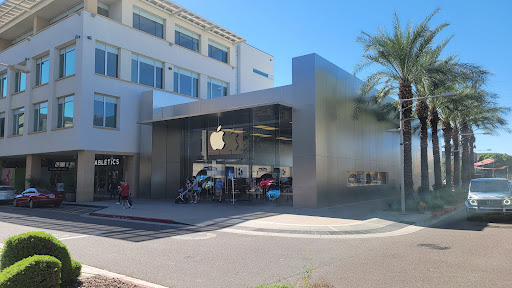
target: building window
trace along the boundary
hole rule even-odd
[[[224,82],[217,80],[209,78],[208,79],[208,85],[207,83],[208,89],[207,93],[208,95],[208,99],[211,99],[224,96],[227,96],[227,92],[228,84]]]
[[[75,74],[75,45],[74,45],[66,47],[60,50],[60,57],[59,74],[59,78],[66,77]]]
[[[93,125],[97,127],[117,128],[117,98],[99,95],[94,95],[94,116]]]
[[[96,43],[95,56],[95,72],[99,74],[105,75],[116,78],[118,77],[118,59],[119,49],[100,43]]]
[[[58,98],[58,113],[57,126],[58,128],[71,127],[73,126],[74,106],[74,96],[67,96],[69,97],[64,97]]]
[[[362,186],[381,185],[387,184],[387,172],[352,171],[348,171],[348,181],[347,186],[350,187]]]
[[[13,110],[13,135],[19,135],[23,134],[24,120],[24,108],[21,108]]]
[[[36,60],[36,86],[48,83],[49,81],[49,56],[45,56]]]
[[[156,61],[134,54],[132,54],[132,77],[131,75],[132,82],[134,82],[158,88],[162,88],[163,74],[163,63]]]
[[[18,72],[16,72],[15,75],[15,93],[23,91],[25,91],[26,87],[26,73]]]
[[[219,44],[216,43],[209,40],[208,51],[208,56],[215,59],[225,63],[228,63],[228,48]]]
[[[176,44],[191,50],[198,52],[199,50],[199,35],[188,30],[180,27],[176,25],[175,32],[175,42]]]
[[[0,137],[3,138],[5,134],[5,113],[0,113]]]
[[[138,8],[134,7],[133,14],[133,27],[147,33],[163,39],[163,32],[164,20],[160,18],[146,12]]]
[[[269,74],[263,72],[253,68],[253,72],[260,75],[265,77],[268,78],[269,78]]]
[[[35,104],[34,107],[34,132],[43,131],[45,131],[47,126],[48,105],[48,102],[42,102],[44,103]]]
[[[5,73],[0,75],[0,97],[6,97],[7,95],[7,73]]]
[[[198,97],[198,74],[186,70],[175,68],[174,71],[174,92],[195,97]]]
[[[97,7],[98,14],[107,17],[109,17],[109,6],[100,2],[98,2],[98,9]]]

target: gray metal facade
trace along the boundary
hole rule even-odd
[[[213,99],[167,106],[155,104],[153,92],[148,92],[143,95],[141,110],[141,179],[140,196],[153,198],[168,197],[163,191],[168,191],[171,186],[175,192],[179,187],[179,179],[169,179],[169,170],[179,170],[179,153],[165,153],[171,150],[177,151],[182,150],[176,140],[179,135],[172,135],[166,127],[172,124],[173,120],[269,105],[282,105],[292,107],[293,139],[292,143],[293,163],[293,205],[299,207],[324,207],[353,202],[396,196],[400,196],[399,185],[400,146],[398,133],[387,132],[387,130],[396,128],[396,124],[378,120],[369,112],[364,112],[356,121],[351,117],[355,97],[361,81],[352,75],[316,54],[310,54],[293,59],[293,81],[291,85]],[[387,173],[387,184],[352,187],[348,186],[348,171],[375,171]],[[415,183],[419,184],[419,149],[413,149],[413,168],[415,176]]]

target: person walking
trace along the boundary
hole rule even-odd
[[[201,191],[201,188],[199,187],[199,183],[197,178],[194,175],[193,177],[193,182],[192,186],[194,201],[193,203],[196,204],[199,199],[199,195]]]
[[[127,202],[130,195],[129,189],[129,185],[125,182],[127,181],[122,180],[121,183],[121,187],[120,185],[121,194],[120,192],[122,203],[123,209],[127,208],[125,207],[127,203]],[[128,202],[128,208],[132,208],[130,204]]]
[[[224,184],[222,179],[219,178],[216,183],[215,186],[216,195],[218,199],[219,202],[222,202],[222,196],[223,188]]]

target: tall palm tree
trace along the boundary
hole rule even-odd
[[[424,54],[431,50],[435,37],[449,24],[443,23],[433,28],[429,26],[430,20],[439,12],[438,8],[417,26],[413,27],[411,21],[406,27],[402,27],[397,13],[394,14],[392,35],[382,29],[377,34],[373,35],[363,31],[356,41],[364,47],[363,61],[355,67],[355,74],[375,64],[382,69],[370,75],[363,81],[360,92],[360,97],[365,97],[371,94],[376,87],[380,87],[373,96],[380,101],[398,90],[398,97],[402,101],[403,118],[404,118],[402,127],[404,156],[403,162],[404,168],[404,189],[407,196],[411,196],[414,190],[412,167],[412,155],[411,150],[412,136],[411,129],[412,101],[403,101],[413,98],[413,79],[422,73],[422,64]]]

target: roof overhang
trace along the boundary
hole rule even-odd
[[[244,38],[226,29],[207,19],[196,14],[191,11],[172,2],[167,0],[143,0],[163,10],[172,16],[178,18],[199,28],[204,31],[215,35],[235,45],[247,41]]]
[[[6,0],[0,4],[0,27],[1,27],[22,14],[26,12],[30,13],[33,7],[44,0]]]

